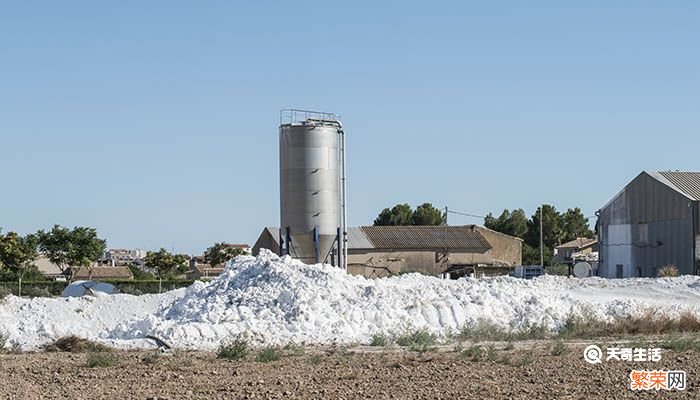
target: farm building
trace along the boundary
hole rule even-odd
[[[371,226],[348,228],[348,272],[355,275],[362,275],[368,277],[379,277],[408,272],[419,272],[432,275],[448,274],[453,278],[472,273],[499,274],[509,272],[513,266],[520,265],[522,258],[522,240],[475,225],[464,226]],[[286,247],[281,245],[279,228],[269,227],[264,229],[253,248],[253,254],[257,255],[261,248],[266,248],[278,254]],[[332,254],[327,259],[331,264],[334,260]],[[294,256],[292,245],[290,254]]]
[[[599,241],[599,276],[612,278],[633,277],[651,277],[657,275],[659,268],[668,265],[674,265],[678,267],[681,274],[698,274],[700,263],[700,208],[700,172],[661,171],[657,172],[646,171],[641,173],[626,186],[598,212],[597,228]]]

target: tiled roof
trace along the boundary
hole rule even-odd
[[[698,201],[700,200],[700,172],[663,171],[649,173],[650,175],[676,190],[684,194],[691,199]]]
[[[91,272],[88,268],[81,268],[75,272],[74,279],[87,279],[91,277],[93,279],[129,279],[133,278],[133,275],[128,267],[93,267]]]
[[[560,245],[555,247],[558,249],[566,249],[570,248],[575,249],[580,249],[588,246],[593,244],[597,242],[597,238],[578,238]]]
[[[469,226],[366,226],[361,228],[375,249],[393,249],[430,250],[448,248],[454,250],[470,250],[482,252],[493,248],[483,235],[476,230],[474,226]]]

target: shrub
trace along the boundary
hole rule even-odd
[[[107,346],[73,335],[62,337],[51,343],[44,346],[44,350],[48,352],[70,352],[74,353],[89,352],[106,352],[110,350]]]
[[[109,352],[89,352],[87,356],[86,366],[90,368],[99,367],[108,367],[113,366],[117,364],[117,357],[113,354]]]
[[[6,346],[8,342],[9,336],[8,334],[3,331],[0,330],[0,353],[6,352],[7,351]]]
[[[6,297],[12,294],[12,291],[9,289],[5,287],[0,286],[0,301],[1,301]]]
[[[549,275],[568,276],[569,274],[569,266],[565,264],[556,264],[554,265],[545,267],[544,272]]]
[[[560,340],[555,343],[551,350],[551,355],[556,356],[560,356],[565,354],[569,352],[569,348],[565,345],[563,341]]]
[[[527,351],[516,363],[516,365],[520,367],[526,366],[532,364],[534,361],[534,353],[531,351]]]
[[[415,329],[417,330],[409,331],[395,338],[395,341],[399,346],[408,347],[410,351],[424,352],[433,350],[438,338],[426,329]]]
[[[266,346],[261,349],[256,356],[255,361],[265,363],[269,362],[276,361],[282,358],[282,355],[275,346]]]
[[[660,267],[657,273],[658,277],[678,277],[679,275],[679,270],[677,266],[673,265],[667,265]]]
[[[27,288],[22,290],[22,294],[23,296],[34,297],[51,297],[53,296],[48,287],[41,287],[31,286]]]
[[[316,365],[320,364],[323,360],[323,356],[320,354],[313,354],[309,359],[310,364],[315,365]]]
[[[477,362],[482,360],[483,358],[483,354],[484,352],[482,347],[478,345],[472,345],[472,346],[462,351],[460,354],[464,357],[472,361],[473,361]]]
[[[389,337],[384,334],[380,333],[373,335],[371,341],[369,345],[371,346],[380,347],[385,347],[389,345],[390,341]]]
[[[246,357],[249,351],[249,346],[247,341],[239,337],[235,337],[235,338],[222,342],[217,351],[217,357],[223,359],[234,360],[238,360]]]
[[[700,342],[695,338],[671,338],[661,344],[661,347],[672,350],[672,351],[682,353],[687,351],[700,352]]]
[[[159,351],[155,351],[149,354],[148,354],[142,358],[142,362],[145,364],[156,364],[161,358],[161,354]]]

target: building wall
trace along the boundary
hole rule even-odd
[[[676,265],[682,274],[695,274],[693,213],[694,202],[643,172],[623,189],[607,206],[600,210],[598,224],[599,234],[600,267],[599,274],[606,277],[656,276],[659,267],[670,264]]]
[[[443,252],[427,251],[388,251],[366,250],[349,250],[348,257],[348,273],[355,275],[360,275],[368,277],[381,277],[410,272],[418,272],[430,275],[441,275],[449,266],[458,265],[475,265],[482,264],[489,265],[493,264],[493,257],[488,253],[470,253],[450,252],[446,259]]]
[[[276,238],[272,236],[268,229],[264,229],[252,249],[252,255],[257,256],[262,248],[265,248],[270,250],[276,254],[279,254],[279,245]]]
[[[488,241],[492,245],[492,249],[488,252],[495,261],[508,264],[512,266],[522,265],[522,242],[520,239],[479,226],[474,226]]]

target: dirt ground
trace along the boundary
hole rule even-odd
[[[152,352],[115,352],[116,364],[104,367],[87,367],[88,353],[38,353],[0,354],[0,399],[318,399],[575,399],[700,398],[698,371],[700,354],[695,352],[677,353],[664,351],[660,363],[611,361],[593,365],[582,361],[583,344],[567,344],[568,352],[556,355],[554,342],[518,343],[514,350],[501,343],[487,355],[479,353],[492,360],[474,361],[467,355],[451,346],[424,353],[381,348],[306,348],[286,349],[280,361],[256,362],[254,352],[244,360],[232,361],[217,359],[215,353],[201,352],[178,352],[162,355]],[[632,369],[683,369],[688,373],[687,390],[638,393],[629,389],[629,374]]]

